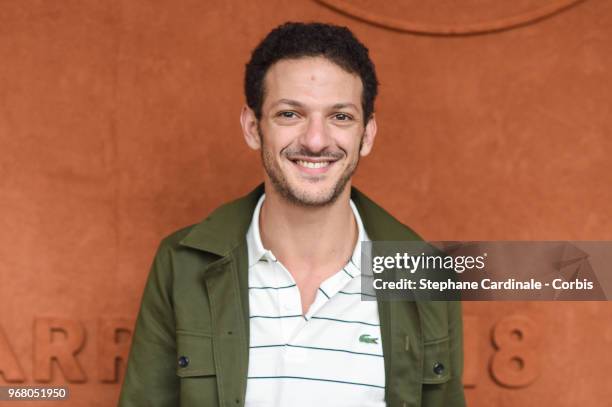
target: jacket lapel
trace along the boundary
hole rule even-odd
[[[422,319],[421,304],[413,301],[392,301],[382,300],[380,292],[376,290],[385,365],[385,399],[388,407],[403,406],[417,406],[421,404],[423,360],[424,354],[422,332]],[[351,197],[358,209],[368,235],[372,241],[395,241],[422,240],[418,235],[394,218],[390,214],[357,190],[353,188]]]
[[[264,189],[262,184],[245,197],[222,206],[216,210],[202,222],[194,227],[188,235],[181,241],[182,245],[217,255],[218,259],[206,267],[202,272],[210,304],[213,335],[213,352],[217,377],[217,388],[221,405],[239,407],[244,405],[248,369],[249,330],[248,276],[248,254],[245,236],[251,221],[254,208]]]

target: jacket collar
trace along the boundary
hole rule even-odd
[[[212,253],[219,256],[225,257],[235,248],[243,242],[250,224],[255,207],[260,197],[264,192],[264,184],[262,183],[245,196],[219,207],[200,223],[194,226],[191,230],[180,242],[184,246]],[[351,198],[358,210],[367,234],[371,240],[401,241],[406,240],[420,240],[419,236],[388,213],[362,193],[357,188],[351,187]]]

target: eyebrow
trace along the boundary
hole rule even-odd
[[[274,107],[281,104],[284,104],[300,108],[305,106],[300,102],[295,100],[287,99],[280,99],[270,107]],[[359,110],[355,104],[346,102],[348,103],[337,103],[332,106],[332,109],[352,108],[357,111],[359,111]]]
[[[347,108],[352,108],[357,111],[359,110],[355,104],[351,103],[337,103],[332,106],[333,109],[341,109],[349,107]]]
[[[297,101],[289,99],[280,99],[271,106],[274,107],[280,104],[285,104],[296,107],[301,107],[305,106],[301,103]]]

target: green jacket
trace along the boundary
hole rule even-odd
[[[248,257],[246,235],[257,200],[264,190],[262,184],[246,196],[220,207],[201,223],[178,231],[163,240],[158,250],[146,284],[135,328],[124,382],[119,401],[119,407],[243,406],[246,390],[249,349]],[[382,301],[378,298],[378,304],[385,366],[386,402],[388,407],[452,407],[465,405],[461,379],[463,363],[461,306],[459,302]],[[353,187],[351,197],[359,211],[367,233],[372,240],[418,240],[418,236]]]

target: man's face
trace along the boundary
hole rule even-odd
[[[365,127],[361,103],[362,83],[359,76],[347,72],[334,63],[323,57],[305,57],[300,59],[282,60],[271,66],[266,75],[264,83],[265,93],[261,117],[257,124],[257,130],[264,168],[268,179],[278,193],[293,203],[305,206],[323,206],[333,203],[344,190],[357,166],[360,154],[365,156],[370,150],[376,128],[374,120]]]

